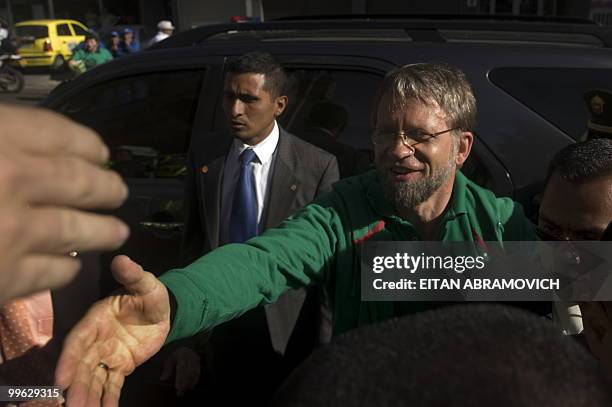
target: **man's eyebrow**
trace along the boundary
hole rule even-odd
[[[236,92],[229,90],[225,90],[224,93],[227,96],[233,96],[242,99],[254,100],[258,100],[261,99],[257,96],[247,93]]]

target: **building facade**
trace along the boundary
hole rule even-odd
[[[0,0],[0,17],[11,24],[22,20],[45,18],[71,18],[79,20],[94,29],[117,24],[140,24],[153,28],[159,20],[166,19],[171,20],[181,31],[195,26],[230,21],[231,16],[243,16],[266,20],[295,15],[397,14],[494,14],[544,16],[565,16],[591,18],[603,24],[612,24],[612,0],[460,0],[456,1],[438,0],[333,0],[293,0],[289,2],[285,0]]]

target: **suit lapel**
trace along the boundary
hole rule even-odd
[[[299,187],[299,183],[295,176],[295,168],[297,163],[297,159],[291,135],[279,127],[280,134],[270,187],[266,198],[267,206],[262,224],[264,225],[264,230],[277,226],[281,221],[290,215],[290,211]]]

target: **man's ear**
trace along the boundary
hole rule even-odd
[[[468,158],[472,148],[474,140],[473,132],[467,132],[463,131],[459,133],[459,139],[458,144],[459,142],[457,153],[455,160],[456,165],[460,168]]]
[[[277,117],[281,115],[285,109],[288,102],[288,97],[284,95],[282,96],[278,96],[275,100],[276,107],[275,116]]]

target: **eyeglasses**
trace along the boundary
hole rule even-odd
[[[372,140],[375,145],[386,147],[394,144],[397,137],[400,137],[403,145],[412,149],[417,145],[428,141],[440,135],[460,129],[460,127],[457,127],[433,133],[424,133],[418,130],[414,130],[395,132],[391,132],[379,129],[375,130],[372,137]]]

